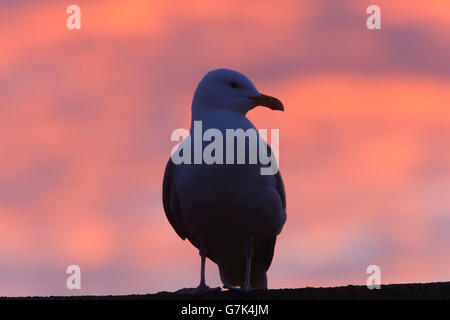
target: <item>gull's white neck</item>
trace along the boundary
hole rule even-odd
[[[192,112],[191,127],[191,134],[193,129],[194,121],[202,121],[202,126],[204,130],[211,128],[215,128],[222,131],[226,129],[235,129],[240,128],[246,130],[249,128],[254,128],[253,124],[248,119],[245,114],[234,110],[220,109],[215,109],[193,108]]]

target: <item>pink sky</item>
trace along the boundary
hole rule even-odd
[[[280,167],[287,189],[288,221],[278,239],[274,260],[268,274],[270,288],[366,284],[368,264],[380,265],[383,283],[450,281],[450,25],[448,1],[431,0],[424,4],[404,0],[388,1],[314,1],[248,2],[174,1],[76,1],[82,11],[82,30],[70,31],[65,28],[66,9],[73,1],[3,1],[0,5],[0,277],[0,296],[146,293],[197,285],[199,274],[199,254],[190,244],[179,239],[165,218],[161,201],[161,186],[164,167],[173,145],[169,139],[173,129],[189,127],[191,99],[196,86],[206,72],[219,67],[233,68],[248,75],[261,91],[283,100],[287,112],[277,114],[258,108],[248,115],[258,128],[280,128]],[[365,25],[367,5],[377,3],[381,8],[382,30],[368,31]],[[66,290],[66,268],[73,263],[82,267],[82,290]],[[220,285],[216,266],[209,262],[206,275],[210,285]]]

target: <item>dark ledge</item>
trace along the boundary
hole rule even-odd
[[[40,297],[29,297],[11,298],[16,299],[34,300],[38,299],[61,300],[194,300],[301,300],[341,300],[345,299],[356,300],[362,299],[367,300],[431,299],[450,299],[450,282],[440,282],[438,283],[396,284],[382,285],[380,289],[374,289],[370,290],[365,286],[355,286],[351,285],[343,287],[319,288],[308,288],[281,289],[261,290],[245,293],[223,290],[225,291],[210,293],[198,296],[181,295],[170,292],[161,292],[154,294],[140,295],[94,296],[62,296]],[[12,299],[5,297],[0,297],[0,300],[5,299]]]

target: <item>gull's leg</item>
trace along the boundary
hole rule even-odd
[[[199,253],[201,257],[201,274],[200,283],[198,287],[194,288],[184,288],[177,291],[176,292],[176,293],[181,294],[190,294],[194,295],[207,293],[208,292],[217,291],[221,291],[221,287],[211,288],[206,285],[205,276],[205,266],[207,254],[207,249],[204,245],[200,246]]]
[[[205,276],[205,266],[207,253],[207,249],[203,246],[201,246],[199,250],[199,253],[201,257],[201,274],[200,283],[198,287],[199,288],[210,288],[206,285]]]
[[[246,266],[245,277],[244,282],[240,289],[241,289],[241,291],[247,292],[251,290],[250,282],[251,268],[251,262],[253,254],[253,237],[250,237],[244,252],[246,257]]]
[[[253,243],[254,237],[249,237],[248,241],[244,250],[245,257],[246,259],[245,264],[246,262],[245,269],[245,276],[243,284],[238,288],[232,286],[226,285],[222,286],[225,288],[234,291],[248,292],[253,290],[255,289],[251,288],[250,282],[251,270],[251,262],[253,254]]]

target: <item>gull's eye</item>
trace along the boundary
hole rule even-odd
[[[238,88],[239,86],[239,84],[235,81],[231,81],[230,83],[229,81],[229,86],[232,88]]]

